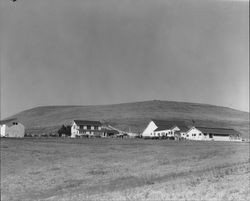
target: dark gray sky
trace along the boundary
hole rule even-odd
[[[206,103],[230,107],[247,111],[249,110],[249,1],[173,0],[46,0],[18,0],[15,4],[8,0],[1,0],[0,28],[1,60],[1,117],[3,118],[28,108],[43,105],[69,105],[105,104],[156,99]]]

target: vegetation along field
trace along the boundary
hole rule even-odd
[[[250,174],[249,159],[249,143],[217,142],[172,141],[164,140],[122,139],[80,139],[40,138],[6,139],[2,137],[1,142],[1,200],[44,200],[48,201],[67,200],[115,200],[209,200],[248,200],[250,196],[249,179]]]

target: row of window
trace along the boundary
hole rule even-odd
[[[170,131],[166,133],[164,132],[162,132],[161,135],[164,136],[166,134],[173,134],[175,132],[172,131]],[[157,134],[155,133],[151,133],[151,135],[157,136]],[[158,136],[160,136],[160,133],[158,133]]]
[[[94,134],[94,132],[91,132],[87,131],[89,132],[83,131],[79,131],[79,134]]]
[[[196,135],[196,134],[191,134],[191,136],[195,137]],[[197,136],[201,136],[201,133],[200,133],[198,134],[197,134]],[[186,136],[189,137],[189,135]]]
[[[93,130],[99,130],[102,129],[98,126],[94,126],[86,125],[88,126],[81,125],[80,124],[79,129]],[[73,129],[77,129],[77,126],[75,125],[74,124]]]

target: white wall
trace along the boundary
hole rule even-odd
[[[8,134],[8,137],[24,137],[25,131],[25,127],[20,123],[16,124],[18,125],[13,125],[9,127],[6,127],[6,137]]]
[[[163,130],[161,131],[156,131],[154,132],[155,136],[162,137],[163,136],[167,136],[168,134],[171,130]]]
[[[230,137],[228,136],[213,136],[213,140],[218,141],[231,141]]]
[[[182,138],[186,138],[186,134],[188,133],[185,132],[181,132],[181,136]]]
[[[24,137],[25,133],[25,129],[24,125],[23,125],[20,123],[16,124],[18,125],[13,125],[9,127],[6,125],[1,125],[1,137]]]
[[[188,131],[186,135],[186,139],[193,140],[210,140],[209,137],[209,135],[205,136],[201,131],[193,127],[194,128],[192,128]]]
[[[180,130],[177,126],[172,129],[169,129],[155,132],[156,134],[156,136],[161,136],[174,137],[175,136],[175,132],[177,131],[181,131]]]
[[[5,137],[6,129],[6,125],[4,124],[5,125],[0,125],[0,132],[2,133],[0,133],[2,138],[4,135]]]
[[[78,131],[79,127],[75,124],[77,123],[73,122],[71,128],[71,138],[75,138],[77,134],[78,136],[79,133],[79,129]]]
[[[154,131],[157,127],[153,121],[151,121],[143,132],[142,135],[142,137],[154,137],[155,135],[154,136]]]

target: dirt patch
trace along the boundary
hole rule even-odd
[[[87,181],[81,179],[77,180],[71,179],[73,180],[67,180],[65,181],[61,184],[47,190],[38,192],[34,192],[24,196],[26,200],[31,200],[46,199],[55,196],[63,194],[73,190],[73,191],[78,189],[81,185],[82,184]]]
[[[92,170],[88,172],[88,174],[93,175],[104,175],[108,174],[108,171],[102,170]]]
[[[33,175],[37,175],[41,173],[40,171],[36,171],[34,172],[30,172],[29,174]]]
[[[61,169],[58,167],[53,167],[55,168],[51,168],[50,171],[57,171]]]

